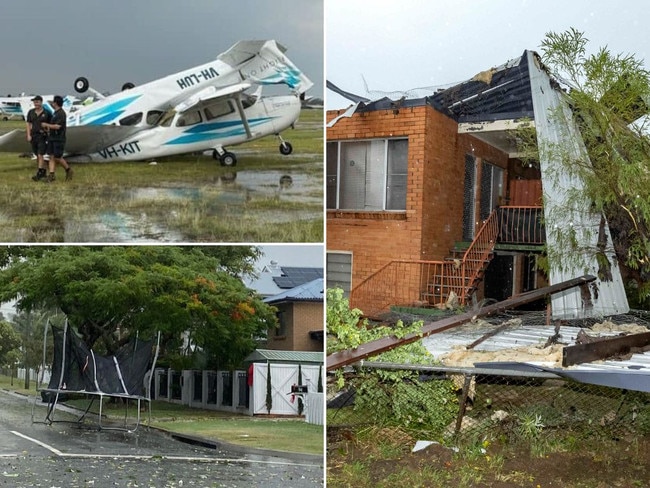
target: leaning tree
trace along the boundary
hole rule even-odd
[[[628,292],[631,302],[639,306],[648,304],[650,296],[650,139],[649,135],[650,73],[633,54],[613,54],[605,47],[592,54],[587,53],[588,39],[578,30],[570,29],[562,33],[548,32],[541,45],[542,60],[564,89],[589,156],[589,162],[577,159],[574,152],[559,147],[554,149],[565,171],[578,176],[585,184],[577,198],[586,198],[593,211],[601,213],[608,221],[615,251],[628,285]],[[608,244],[599,238],[598,246],[603,247]],[[564,253],[570,253],[570,249],[564,249]]]

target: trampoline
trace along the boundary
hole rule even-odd
[[[147,405],[149,416],[149,424],[151,420],[151,382],[159,350],[160,340],[160,331],[155,340],[140,340],[137,335],[118,349],[114,355],[103,356],[95,353],[69,326],[67,319],[63,328],[51,326],[54,346],[54,355],[48,387],[37,389],[43,402],[48,402],[44,421],[34,421],[34,408],[38,399],[37,395],[32,410],[32,422],[50,424],[57,422],[72,422],[81,424],[88,415],[95,401],[99,399],[99,408],[96,425],[99,430],[116,430],[135,432],[141,423],[141,410],[143,403]],[[84,397],[90,399],[88,406],[75,420],[54,420],[58,403],[69,397]],[[123,400],[125,408],[124,424],[120,426],[106,425],[102,422],[104,398],[114,398]],[[137,414],[134,424],[129,425],[128,407],[131,400],[137,403]],[[47,326],[44,333],[43,352],[43,367],[46,361]]]

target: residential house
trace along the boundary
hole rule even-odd
[[[255,278],[246,280],[246,286],[256,291],[260,296],[265,297],[276,295],[282,292],[318,278],[323,278],[323,267],[303,267],[281,266],[276,260],[272,260],[262,267]]]
[[[339,286],[350,293],[351,304],[370,314],[386,311],[393,305],[433,306],[457,298],[461,304],[491,298],[497,300],[585,274],[585,269],[595,275],[598,267],[587,255],[579,266],[553,263],[548,276],[537,271],[536,262],[546,243],[555,244],[555,237],[562,231],[584,230],[585,247],[596,244],[593,239],[594,218],[585,207],[561,214],[565,188],[580,188],[580,183],[563,174],[551,176],[549,155],[543,154],[534,162],[522,158],[520,138],[531,133],[539,140],[561,142],[563,137],[578,137],[570,121],[549,114],[567,109],[563,95],[534,52],[525,51],[522,56],[501,66],[480,73],[468,81],[419,99],[359,101],[346,110],[327,111],[327,287]],[[612,282],[598,282],[590,301],[574,290],[553,298],[554,315],[567,317],[627,312],[627,303],[611,246],[606,253],[615,270]],[[554,230],[548,236],[545,227]]]
[[[324,285],[322,276],[264,299],[265,302],[277,308],[278,327],[268,333],[265,349],[291,351],[303,351],[324,352],[324,346]]]

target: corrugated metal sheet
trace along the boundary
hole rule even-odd
[[[299,364],[300,363],[313,363],[315,364],[324,363],[324,353],[320,352],[296,351],[257,349],[248,356],[243,362],[278,362]]]
[[[324,282],[323,278],[319,278],[278,294],[264,299],[263,301],[267,303],[275,303],[289,301],[323,301],[324,297]]]
[[[549,338],[555,333],[555,328],[550,326],[523,325],[506,329],[481,343],[472,349],[476,351],[498,351],[521,347],[532,347],[544,345]],[[460,347],[465,347],[492,330],[497,326],[483,321],[478,327],[471,324],[429,336],[423,339],[423,344],[431,354],[437,357],[441,356]],[[577,335],[581,328],[570,326],[561,326],[559,330],[561,342],[570,345],[575,344]],[[615,331],[610,333],[600,333],[600,337],[615,336],[620,333]]]
[[[598,265],[594,252],[597,247],[600,220],[601,216],[590,212],[588,200],[578,206],[569,196],[584,187],[583,182],[576,177],[562,170],[555,153],[547,148],[562,146],[571,151],[576,161],[589,161],[588,154],[571,116],[570,109],[558,90],[552,88],[550,77],[540,64],[534,53],[528,52],[532,96],[540,155],[540,165],[543,183],[547,246],[551,249],[560,249],[557,232],[574,235],[582,252],[578,251],[563,262],[553,261],[549,258],[551,285],[585,274],[598,275]],[[627,313],[629,308],[618,264],[611,245],[611,236],[606,226],[607,244],[606,254],[611,265],[612,281],[597,280],[597,290],[591,290],[591,307],[582,297],[579,288],[552,295],[552,317],[571,319],[584,317],[613,315]]]
[[[557,372],[568,372],[579,381],[614,386],[623,381],[620,375],[606,383],[589,376],[589,373],[600,372],[621,375],[634,375],[637,381],[650,381],[650,352],[633,354],[628,360],[610,360],[579,364],[565,368],[558,368],[553,363],[541,360],[518,363],[497,361],[489,363],[476,363],[476,367],[487,368],[526,370],[526,364],[542,368],[546,371]],[[551,326],[520,326],[503,330],[476,346],[473,350],[486,352],[503,351],[514,348],[543,346],[549,337],[555,333],[555,328]],[[429,336],[423,339],[421,344],[437,359],[451,352],[467,346],[497,326],[483,321],[479,326],[468,325]],[[575,345],[577,335],[581,328],[562,325],[559,329],[561,344]],[[603,337],[615,337],[621,333],[616,330],[595,334],[591,329],[584,329],[588,334]],[[448,366],[456,366],[453,364],[444,364]]]

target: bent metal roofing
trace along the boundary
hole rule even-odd
[[[534,118],[528,62],[528,51],[524,51],[523,55],[497,67],[480,72],[471,79],[423,98],[403,98],[396,101],[386,97],[373,101],[344,92],[330,83],[327,86],[338,93],[343,93],[358,104],[355,111],[360,112],[416,107],[428,104],[437,110],[451,117],[459,123],[466,122],[520,119],[525,118]]]
[[[609,337],[649,330],[648,325],[634,317],[625,315],[617,318],[615,323],[605,321],[585,327],[563,325],[557,328],[542,324],[545,318],[532,315],[523,316],[519,322],[515,321],[468,351],[468,346],[497,327],[493,322],[480,321],[423,338],[422,343],[429,352],[446,366],[472,366],[483,369],[512,370],[526,372],[549,372],[585,383],[650,392],[650,352],[636,353],[625,359],[610,359],[579,364],[567,367],[561,367],[561,347],[575,345],[580,329],[592,336]],[[549,338],[557,332],[559,345],[544,347]]]

